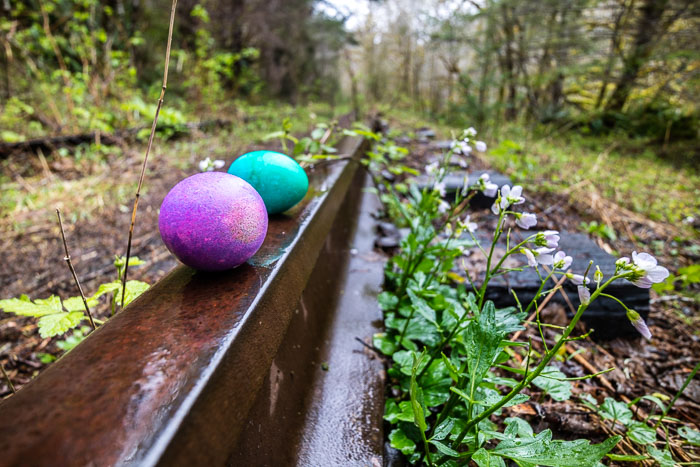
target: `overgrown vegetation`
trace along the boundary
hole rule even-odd
[[[456,142],[439,164],[427,168],[433,179],[431,186],[420,191],[415,184],[393,186],[380,173],[390,168],[396,173],[411,171],[401,163],[403,153],[391,141],[372,135],[377,142],[367,161],[387,212],[395,223],[409,227],[398,252],[387,264],[385,290],[378,298],[384,313],[385,332],[374,336],[374,346],[392,361],[388,373],[394,397],[387,398],[384,418],[392,427],[389,437],[392,447],[402,452],[412,464],[460,465],[470,460],[480,466],[505,465],[508,460],[520,465],[574,466],[598,464],[607,454],[611,460],[636,462],[651,459],[665,465],[674,462],[669,446],[658,448],[657,430],[670,408],[656,396],[644,396],[658,405],[660,412],[637,422],[631,409],[641,398],[627,404],[608,398],[600,403],[589,395],[582,403],[603,419],[611,420],[610,433],[619,433],[596,445],[587,440],[565,441],[553,440],[550,429],[536,434],[526,420],[516,417],[506,418],[502,424],[492,422],[490,415],[500,415],[503,409],[531,399],[525,391],[531,385],[558,402],[571,398],[571,381],[595,377],[569,378],[552,364],[566,343],[586,338],[587,334],[575,336],[574,328],[589,306],[599,297],[610,297],[605,288],[617,280],[628,280],[643,288],[663,282],[670,273],[645,252],[618,260],[613,275],[606,278],[595,264],[572,265],[572,258],[557,250],[560,232],[546,231],[528,235],[520,242],[511,241],[511,231],[515,228],[528,229],[536,224],[535,214],[519,212],[516,206],[524,202],[522,187],[496,186],[483,176],[476,185],[457,193],[455,201],[449,205],[441,197],[451,155],[476,134],[471,128],[463,133],[464,142]],[[522,254],[541,279],[540,287],[531,303],[521,303],[514,293],[516,308],[497,309],[486,297],[490,280],[514,270],[503,265],[508,256]],[[565,328],[540,321],[539,302],[559,288],[548,281],[559,276],[578,284],[579,306]],[[498,196],[492,209],[498,220],[491,244],[482,245],[475,235],[477,226],[464,211],[475,191],[497,192]],[[454,261],[466,247],[477,247],[487,260],[484,277],[470,277],[468,269],[461,271],[470,287],[453,284]],[[512,336],[520,336],[527,316],[536,324],[544,348],[536,351],[532,341],[513,340]],[[615,297],[639,332],[647,338],[652,336],[640,316]],[[624,437],[643,448],[643,454],[610,453]],[[558,328],[559,338],[550,348],[543,334],[543,328]],[[699,432],[684,426],[677,434],[692,444]],[[504,255],[498,259],[492,255],[499,241],[506,246]]]

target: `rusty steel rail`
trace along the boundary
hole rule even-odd
[[[366,148],[360,138],[345,138],[339,151],[356,157],[312,170],[308,195],[291,213],[271,217],[266,242],[248,264],[224,273],[202,273],[183,266],[178,267],[12,397],[0,403],[0,465],[223,465],[256,452],[241,440],[252,439],[250,431],[261,428],[249,417],[256,417],[266,399],[260,389],[274,384],[274,359],[296,345],[293,339],[310,339],[302,335],[288,337],[288,329],[310,280],[332,277],[335,268],[316,264],[332,254],[330,239],[337,237],[333,224],[358,212],[347,207],[349,198],[359,198],[358,180],[364,179],[356,159]],[[323,336],[325,318],[319,318],[317,336]],[[381,445],[381,437],[373,436],[373,443]],[[381,426],[381,408],[376,422]],[[310,343],[316,349],[323,344]],[[291,326],[301,329],[304,323]],[[294,364],[281,364],[292,369]]]

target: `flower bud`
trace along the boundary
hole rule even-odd
[[[594,281],[599,284],[602,280],[603,280],[604,276],[602,272],[599,267],[600,266],[596,266],[596,270],[594,274]]]
[[[631,323],[640,334],[648,340],[650,340],[652,336],[651,332],[645,322],[641,317],[636,311],[630,309],[627,312],[627,316]]]
[[[583,305],[588,305],[590,302],[591,295],[589,289],[583,285],[579,285],[578,288],[578,292],[580,303]]]

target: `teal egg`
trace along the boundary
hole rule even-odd
[[[308,189],[308,178],[304,170],[296,161],[284,154],[272,151],[262,150],[247,153],[239,157],[233,162],[228,170],[229,173],[243,179],[255,188],[263,200],[269,214],[281,213],[291,208],[303,199]]]

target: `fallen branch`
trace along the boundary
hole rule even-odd
[[[11,143],[0,142],[0,159],[6,158],[15,153],[37,153],[41,151],[50,152],[63,147],[74,147],[82,144],[97,143],[104,145],[116,145],[121,143],[124,139],[135,136],[142,130],[150,128],[146,126],[140,126],[116,131],[112,133],[90,132],[71,135],[65,135],[37,138],[21,142]],[[174,131],[175,135],[188,133],[193,130],[207,131],[212,129],[225,127],[231,123],[227,120],[216,119],[207,121],[170,125],[160,125],[159,130],[168,129]]]

